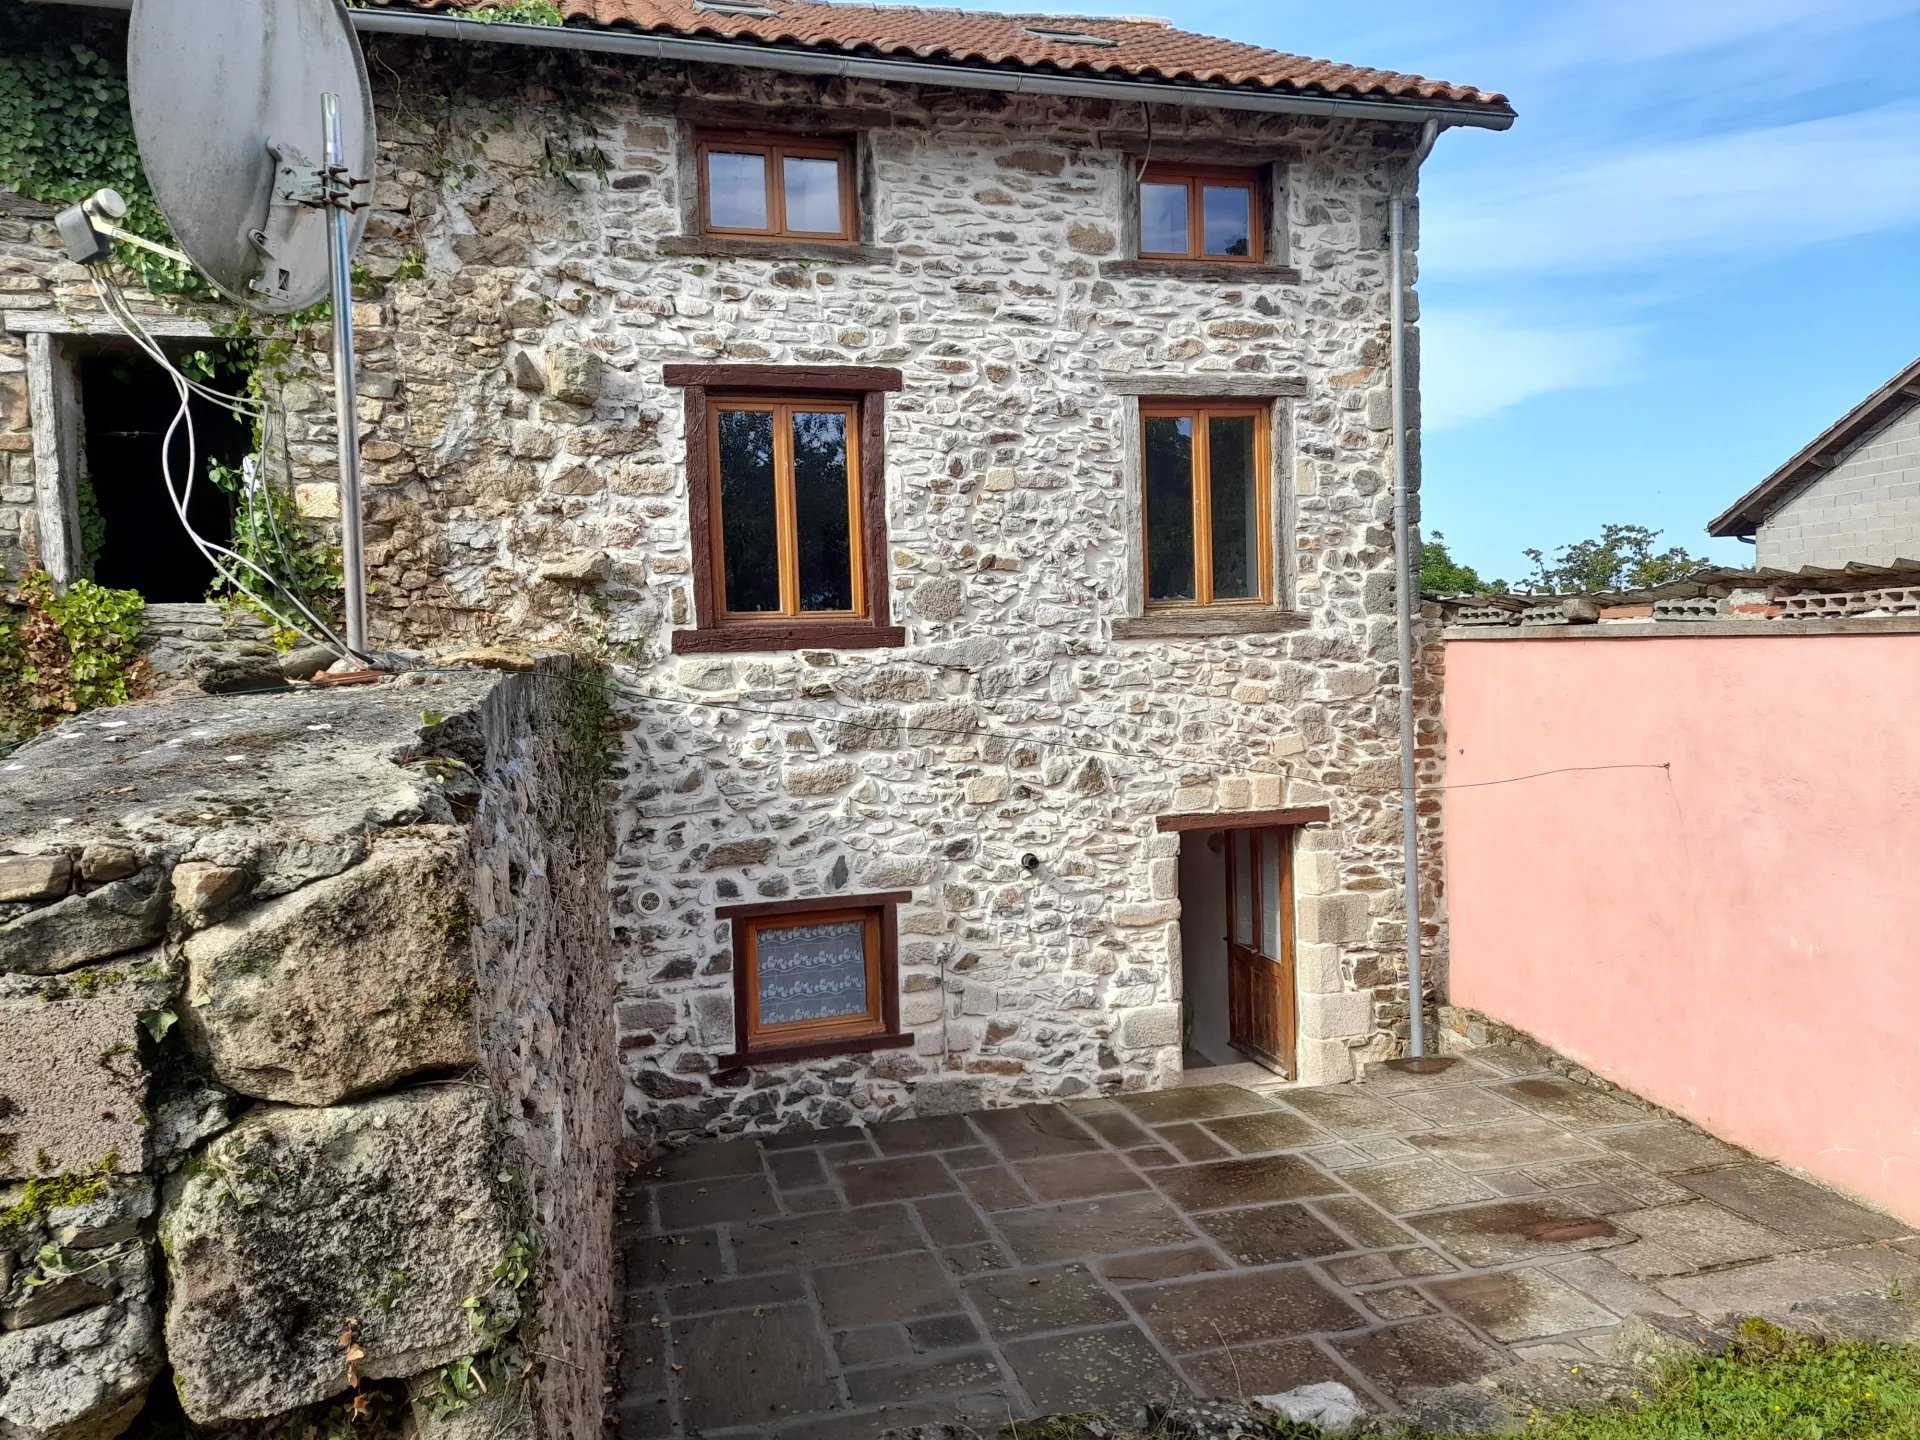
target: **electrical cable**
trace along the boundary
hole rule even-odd
[[[253,602],[278,623],[341,656],[357,654],[315,611],[295,585],[279,578],[243,554],[198,534],[189,517],[199,460],[191,403],[195,395],[238,417],[261,423],[261,449],[242,466],[242,499],[247,508],[247,524],[257,532],[259,513],[265,513],[276,544],[285,544],[269,503],[260,492],[267,483],[258,460],[265,452],[273,430],[271,408],[260,400],[230,394],[202,383],[183,373],[132,311],[112,277],[94,266],[90,275],[103,308],[134,344],[163,370],[176,391],[180,404],[163,438],[160,458],[163,483],[184,532],[221,580]],[[244,580],[231,566],[240,566],[254,573],[308,623],[303,624]],[[176,482],[172,464],[173,445],[183,428],[187,450],[185,488]]]

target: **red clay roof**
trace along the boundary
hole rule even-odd
[[[1247,87],[1280,92],[1452,104],[1503,112],[1510,108],[1502,95],[1416,76],[1333,63],[1180,30],[1163,21],[1032,14],[1013,15],[900,5],[824,3],[820,0],[719,0],[711,7],[692,0],[557,0],[569,24],[947,63],[1068,72],[1205,86]],[[388,8],[451,12],[481,8],[498,0],[374,0]],[[1069,32],[1112,44],[1067,41],[1035,31]],[[772,10],[772,17],[727,10]]]

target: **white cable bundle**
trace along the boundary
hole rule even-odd
[[[107,313],[137,346],[167,374],[179,397],[178,410],[164,437],[161,452],[162,473],[170,501],[188,537],[223,581],[252,601],[277,622],[344,657],[356,653],[287,581],[281,580],[230,547],[210,540],[195,531],[188,516],[199,464],[190,400],[196,395],[241,418],[261,425],[261,450],[243,461],[241,494],[249,523],[257,534],[261,514],[276,544],[285,547],[271,501],[264,492],[270,483],[262,466],[274,413],[261,402],[215,389],[183,373],[134,314],[104,265],[90,266],[94,287]],[[175,435],[184,427],[187,444],[185,484],[175,483],[170,452]],[[236,567],[243,567],[281,596],[299,619],[261,593]]]

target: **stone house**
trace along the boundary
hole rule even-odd
[[[473,22],[440,2],[359,7],[381,127],[381,169],[357,315],[374,630],[379,644],[431,652],[584,643],[608,657],[620,734],[611,873],[613,956],[629,1121],[642,1138],[860,1120],[1150,1086],[1247,1055],[1309,1083],[1347,1079],[1357,1060],[1396,1052],[1407,1022],[1394,587],[1389,186],[1413,183],[1426,125],[1507,126],[1505,99],[1461,86],[1298,58],[1137,20],[1051,19],[772,0],[568,0],[564,28]],[[0,214],[0,556],[69,578],[86,568],[77,496],[94,450],[90,361],[116,344],[81,271],[59,262],[46,215],[21,202]],[[268,379],[288,418],[283,476],[315,525],[338,516],[324,371],[293,366]],[[108,526],[134,523],[133,486],[98,463],[88,482]],[[209,335],[214,311],[148,308],[170,344]]]
[[[1756,544],[1755,564],[1762,569],[1840,568],[1850,564],[1891,565],[1920,556],[1920,360],[1916,360],[1889,380],[1708,525],[1709,535],[1745,539]]]

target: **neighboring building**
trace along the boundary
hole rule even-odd
[[[1915,360],[1707,526],[1709,535],[1750,540],[1756,542],[1756,565],[1763,569],[1795,570],[1804,567],[1839,567],[1852,563],[1883,565],[1920,557],[1920,360]]]
[[[1920,922],[1920,731],[1920,563],[1824,573],[1715,569],[1635,594],[1475,597],[1444,602],[1447,902],[1453,950],[1448,999],[1535,1036],[1593,1074],[1674,1111],[1712,1132],[1920,1224],[1920,1097],[1912,1083],[1920,973],[1911,960]]]
[[[428,648],[588,641],[611,657],[624,744],[617,785],[612,914],[630,1119],[644,1137],[1020,1102],[1165,1083],[1186,1064],[1263,1056],[1305,1081],[1347,1079],[1357,1058],[1394,1054],[1406,1021],[1394,634],[1387,196],[1429,121],[1505,128],[1512,113],[1499,95],[1203,38],[1150,21],[1018,17],[810,3],[595,0],[564,33],[458,22],[441,4],[354,11],[371,39],[384,168],[363,262],[377,290],[358,307],[375,630],[380,643]],[[89,357],[116,342],[78,274],[53,262],[44,219],[0,218],[0,446],[11,466],[0,522],[16,546],[76,574]],[[333,515],[328,398],[311,374],[275,382],[291,413],[291,479],[310,518]],[[111,532],[133,488],[96,470],[90,481]],[[184,344],[207,325],[191,315],[167,322]]]

